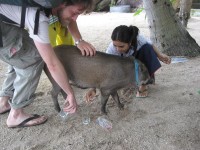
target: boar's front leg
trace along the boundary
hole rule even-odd
[[[60,112],[61,109],[59,104],[58,101],[58,94],[60,93],[61,89],[58,85],[54,85],[51,92],[51,96],[53,101],[55,110],[59,112]]]
[[[112,93],[111,94],[111,95],[117,104],[119,109],[120,109],[120,110],[124,108],[124,104],[121,103],[119,99],[119,97],[117,91],[116,91]]]
[[[59,112],[60,112],[61,109],[59,104],[58,101],[58,95],[61,89],[57,84],[53,78],[52,77],[48,69],[46,63],[44,66],[44,71],[52,84],[51,96],[53,101],[55,110]]]
[[[67,94],[61,89],[61,92],[64,99],[68,98],[67,97]]]

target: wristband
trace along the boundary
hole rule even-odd
[[[85,41],[82,39],[78,39],[80,40],[75,41],[75,45],[77,46],[80,42]]]

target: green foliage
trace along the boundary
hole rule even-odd
[[[141,8],[137,9],[137,10],[134,14],[133,16],[136,16],[140,14],[144,9],[145,8]]]
[[[176,2],[176,0],[170,0],[170,1],[172,4]]]

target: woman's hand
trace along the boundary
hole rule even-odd
[[[161,53],[158,55],[159,60],[163,62],[163,63],[170,64],[171,63],[171,59],[168,55]]]
[[[86,94],[85,96],[86,102],[90,102],[94,100],[94,99],[97,95],[96,94],[96,89],[94,88],[93,88],[89,89],[89,90]]]
[[[168,55],[164,54],[158,50],[156,46],[154,45],[152,45],[154,50],[157,55],[158,59],[164,63],[169,64],[171,63],[171,59]]]

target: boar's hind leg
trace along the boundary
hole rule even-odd
[[[58,101],[58,95],[61,90],[62,89],[58,86],[56,86],[54,85],[52,89],[51,94],[54,105],[55,110],[59,112],[60,112],[61,109],[59,104]]]
[[[120,109],[120,110],[124,108],[124,105],[120,102],[119,97],[117,91],[116,91],[112,93],[111,94],[111,95],[117,104],[119,109]]]

